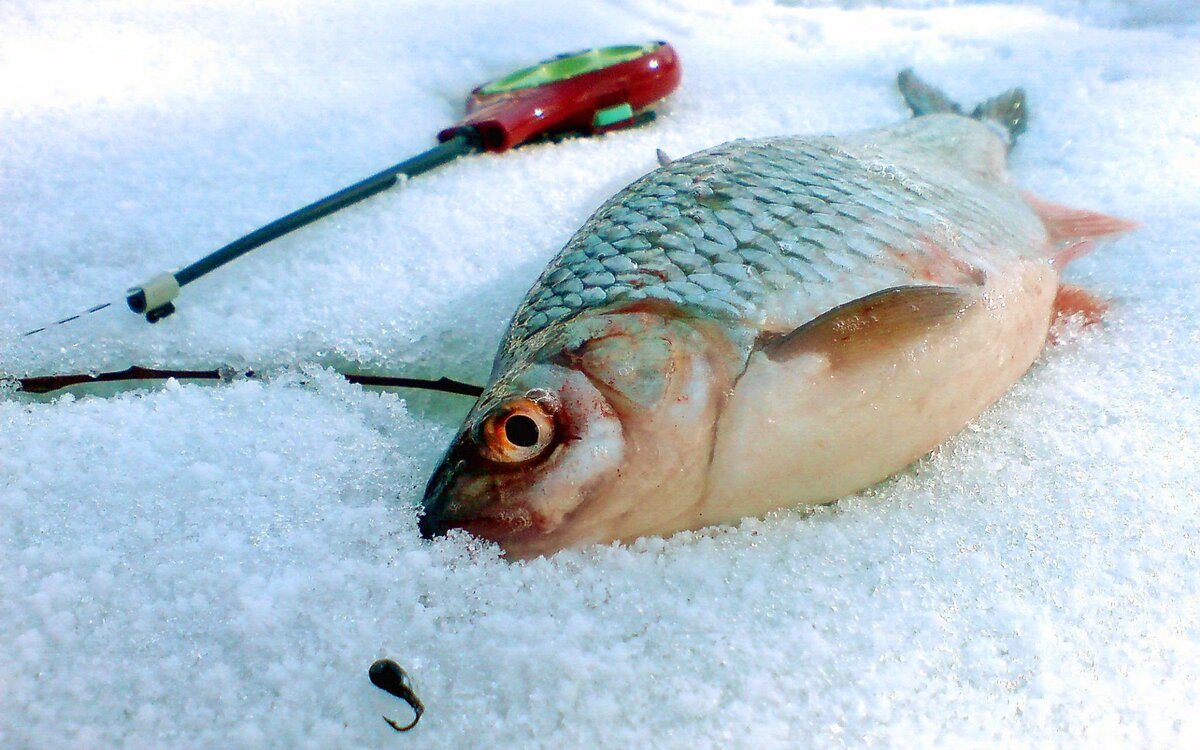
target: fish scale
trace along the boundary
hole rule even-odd
[[[965,264],[974,264],[972,248],[1036,246],[1038,226],[1024,227],[1031,242],[1013,242],[1013,229],[992,216],[999,186],[960,170],[947,170],[934,155],[921,153],[929,139],[924,133],[905,141],[884,130],[862,135],[858,141],[828,138],[768,138],[735,141],[676,160],[638,179],[599,208],[548,266],[519,307],[502,346],[500,360],[511,361],[527,339],[548,326],[586,310],[655,298],[716,318],[760,320],[769,305],[763,294],[791,292],[805,299],[815,314],[837,303],[828,293],[863,295],[890,285],[921,282],[897,255],[917,249],[923,237],[943,244]],[[971,236],[947,228],[972,226]]]

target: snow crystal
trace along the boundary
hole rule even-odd
[[[268,4],[15,2],[0,7],[0,372],[17,375],[145,367],[254,367],[271,377],[206,386],[173,383],[103,396],[0,399],[0,748],[415,747],[1186,747],[1200,742],[1200,584],[1200,335],[1197,169],[1200,165],[1200,11],[1194,3],[1054,0],[1025,4],[623,0],[610,4],[332,3]],[[1018,84],[1028,90],[1032,124],[1011,158],[1015,180],[1046,198],[1137,219],[1143,226],[1071,267],[1070,278],[1116,301],[1104,327],[1068,333],[994,409],[902,475],[830,507],[515,564],[464,534],[425,544],[415,529],[421,488],[467,404],[461,397],[376,393],[345,384],[328,367],[483,380],[510,312],[544,264],[604,197],[654,166],[657,147],[676,157],[735,137],[863,129],[905,117],[892,78],[909,64],[968,104]],[[269,220],[429,146],[474,85],[534,60],[582,47],[659,38],[674,42],[685,64],[684,84],[649,128],[461,160],[262,249],[184,290],[177,315],[151,327],[119,306],[24,339],[20,332],[108,299],[159,271],[180,266]],[[407,708],[366,681],[369,663],[386,655],[407,668],[428,712],[413,733],[396,737],[379,716],[408,720]]]

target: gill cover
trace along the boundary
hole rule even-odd
[[[716,417],[740,356],[715,329],[660,312],[637,309],[576,318],[560,325],[527,364],[516,364],[491,385],[470,415],[427,487],[420,530],[427,539],[457,527],[497,542],[513,557],[527,557],[579,544],[633,539],[686,509],[687,500],[701,497]]]

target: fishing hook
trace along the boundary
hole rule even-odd
[[[386,723],[398,732],[405,732],[415,727],[423,715],[424,707],[422,703],[410,686],[407,673],[395,662],[389,659],[379,659],[372,664],[368,673],[369,678],[375,686],[405,701],[414,710],[414,717],[411,723],[403,726],[386,716],[382,717]]]

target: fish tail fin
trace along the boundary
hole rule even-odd
[[[897,79],[898,87],[914,117],[937,113],[943,113],[964,114],[961,106],[949,98],[939,89],[918,78],[910,67],[899,72]]]
[[[1013,88],[976,106],[970,116],[974,119],[994,127],[1011,150],[1020,135],[1026,131],[1027,121],[1026,95],[1022,88]]]
[[[1022,88],[1014,88],[977,105],[968,116],[992,127],[1010,150],[1019,135],[1026,131],[1027,123],[1026,97]],[[917,77],[910,67],[900,72],[897,78],[898,87],[914,117],[937,113],[965,114],[961,106],[952,100],[939,89]]]

